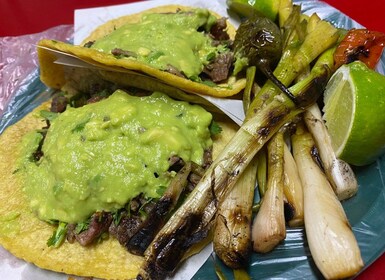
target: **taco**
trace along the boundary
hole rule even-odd
[[[80,99],[68,106],[63,113],[51,112],[59,108],[62,95],[58,95],[52,100],[41,105],[18,122],[5,130],[0,137],[1,186],[0,198],[3,202],[0,207],[0,244],[16,256],[42,268],[74,275],[111,279],[130,279],[135,277],[142,262],[141,254],[128,252],[126,237],[117,231],[134,228],[133,222],[143,222],[166,191],[168,186],[180,173],[181,168],[189,163],[204,165],[201,159],[205,150],[210,148],[212,139],[207,135],[211,114],[199,106],[173,100],[162,93],[154,93],[149,96],[134,96],[122,90],[116,90],[110,95],[89,98],[87,104],[77,108],[71,107]],[[214,140],[213,149],[214,157],[236,129],[231,123],[219,122],[223,130]],[[158,127],[159,120],[172,118],[159,123],[170,123],[170,128]],[[122,134],[135,133],[139,138],[131,140]],[[189,119],[185,125],[180,126],[174,119],[181,119]],[[182,186],[183,191],[179,196],[187,195],[188,186]],[[141,114],[142,122],[132,117],[136,113]]]
[[[53,97],[0,134],[1,185],[0,198],[4,202],[0,207],[0,244],[14,255],[45,269],[73,275],[111,279],[130,279],[135,277],[142,263],[143,244],[127,241],[127,236],[118,232],[130,228],[143,240],[149,227],[154,227],[147,217],[153,215],[154,211],[171,191],[168,187],[177,185],[182,191],[166,214],[170,216],[174,208],[188,193],[207,163],[204,159],[211,148],[213,159],[235,132],[237,127],[222,116],[218,116],[212,106],[198,95],[185,93],[184,88],[194,93],[201,92],[219,96],[233,95],[243,87],[243,81],[231,76],[225,83],[236,81],[231,85],[213,87],[192,81],[149,66],[131,59],[119,59],[111,55],[92,49],[44,39],[39,45],[74,54],[86,61],[92,60],[93,64],[114,66],[104,69],[68,67],[54,63],[57,58],[54,53],[39,48],[41,79],[47,86],[60,90]],[[175,125],[169,123],[167,130],[145,127],[131,118],[135,111],[142,112],[142,121],[151,122],[173,117],[179,121],[190,114],[190,119],[178,133]],[[96,38],[127,22],[136,22],[142,17],[141,13],[122,18],[98,28],[89,40]],[[147,11],[147,13],[184,11],[191,8],[172,6],[166,6]],[[135,165],[121,153],[129,142],[131,152],[135,151],[139,159]],[[110,139],[124,139],[124,134],[134,130],[139,131],[142,139],[116,142]],[[119,186],[129,182],[134,177],[143,183],[127,191]],[[218,122],[223,131],[218,135],[210,137],[209,127]],[[199,251],[210,237],[185,254],[185,258]],[[143,179],[147,176],[158,187],[145,189]],[[96,189],[109,191],[109,197],[94,195]],[[130,177],[125,176],[128,166],[134,175]],[[181,180],[187,167],[189,179]],[[85,189],[76,189],[75,184],[83,185]],[[81,150],[84,145],[94,148]],[[189,130],[202,135],[188,134]],[[136,166],[141,159],[141,170]],[[152,217],[162,221],[165,217]],[[188,103],[198,103],[204,106],[192,105]],[[128,219],[128,212],[134,219]],[[157,170],[151,169],[155,163]],[[146,161],[142,157],[147,153]]]
[[[239,69],[242,69],[243,60],[235,58],[232,52],[232,41],[235,35],[235,28],[224,18],[207,10],[177,5],[167,5],[147,10],[140,13],[121,17],[107,22],[99,27],[79,46],[53,40],[43,40],[39,42],[39,56],[41,68],[41,80],[50,87],[59,89],[63,86],[66,80],[63,73],[62,65],[53,63],[58,57],[47,49],[58,51],[73,55],[90,64],[111,69],[119,72],[149,76],[186,92],[202,94],[220,97],[227,97],[239,93],[245,86],[245,78]]]

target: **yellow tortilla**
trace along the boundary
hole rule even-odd
[[[145,74],[158,79],[165,83],[190,93],[204,94],[219,97],[226,97],[234,95],[240,92],[245,86],[246,82],[245,78],[230,77],[225,83],[221,83],[214,87],[192,81],[161,70],[156,69],[138,61],[126,59],[119,59],[111,54],[104,53],[97,50],[53,40],[45,40],[39,42],[39,47],[38,51],[41,73],[41,79],[47,86],[59,89],[65,84],[65,80],[63,66],[54,63],[58,56],[47,50],[47,48],[76,56],[82,60],[91,64],[102,67],[108,67],[120,72],[129,71],[133,71]],[[174,12],[178,9],[183,10],[190,10],[194,8],[178,5],[166,5],[147,10],[143,12],[118,18],[110,21],[98,27],[84,42],[95,40],[104,36],[109,33],[115,28],[119,27],[123,24],[137,22],[141,18],[144,13],[155,13]],[[228,22],[228,33],[233,40],[236,31],[234,27]]]
[[[38,219],[29,209],[29,201],[22,189],[23,182],[20,175],[17,171],[17,160],[20,156],[20,144],[23,136],[29,132],[43,127],[46,123],[37,115],[40,110],[49,108],[49,102],[43,104],[14,125],[7,128],[0,137],[0,244],[14,255],[45,269],[79,276],[109,279],[134,279],[144,258],[129,253],[113,237],[95,245],[87,247],[83,247],[76,242],[72,244],[66,242],[57,249],[49,247],[45,244],[55,229],[51,225]],[[224,131],[215,140],[213,154],[214,158],[235,132],[237,127],[232,123],[219,122]]]

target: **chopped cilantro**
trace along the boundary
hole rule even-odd
[[[67,231],[67,223],[63,222],[59,222],[57,229],[54,232],[52,236],[48,239],[47,244],[50,247],[58,248],[64,241],[66,237]]]
[[[77,124],[71,131],[74,132],[79,132],[84,131],[82,130],[86,127],[85,126],[89,121],[89,119],[87,119]]]
[[[167,188],[166,186],[159,186],[156,191],[156,193],[160,196],[162,196]]]
[[[112,212],[113,221],[116,226],[119,225],[120,221],[121,221],[123,212],[124,212],[123,209],[120,209],[114,212]]]
[[[77,235],[78,234],[88,229],[90,222],[90,218],[89,220],[77,224],[74,231]]]
[[[215,52],[211,52],[209,53],[208,53],[206,57],[207,61],[211,61],[215,59],[216,55],[216,53]]]
[[[152,62],[160,58],[160,57],[165,55],[164,52],[160,51],[155,51],[157,52],[151,52],[149,56],[148,57],[148,61],[151,62]]]
[[[58,113],[52,112],[45,110],[41,110],[40,112],[40,116],[45,119],[49,121],[51,121],[55,119],[58,115]]]
[[[144,207],[153,200],[155,199],[151,198],[147,198],[147,200],[143,203],[138,211],[138,212],[143,219],[146,219],[148,215],[148,212],[147,214]]]
[[[212,121],[209,128],[210,130],[210,132],[212,136],[217,135],[221,133],[222,129],[218,123],[214,121]]]
[[[201,82],[201,78],[199,76],[193,75],[189,77],[189,79],[195,82],[199,82],[197,83]]]
[[[212,87],[216,87],[217,85],[217,84],[210,80],[204,80],[199,83]]]

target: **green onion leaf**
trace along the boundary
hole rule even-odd
[[[233,272],[234,276],[234,280],[249,280],[251,279],[249,274],[243,269],[234,269]]]

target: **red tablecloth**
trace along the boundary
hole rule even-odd
[[[66,1],[52,0],[47,1],[41,0],[28,1],[18,0],[0,0],[0,17],[1,21],[0,28],[0,37],[4,36],[21,35],[28,33],[33,33],[40,32],[53,26],[61,24],[73,24],[73,13],[74,9],[93,7],[134,2],[136,0],[64,0]],[[384,14],[385,2],[382,0],[369,1],[355,0],[324,0],[338,9],[368,28],[380,31],[385,32],[385,18]]]
[[[47,1],[39,0],[30,1],[18,0],[0,0],[0,16],[1,20],[0,29],[0,37],[7,36],[13,36],[40,32],[51,27],[62,24],[73,24],[73,13],[74,9],[102,6],[134,2],[134,0],[64,0],[51,0]],[[385,32],[385,17],[384,13],[385,3],[383,0],[370,1],[354,0],[324,0],[369,29]],[[382,256],[356,278],[360,280],[373,279],[385,279],[385,255]]]

